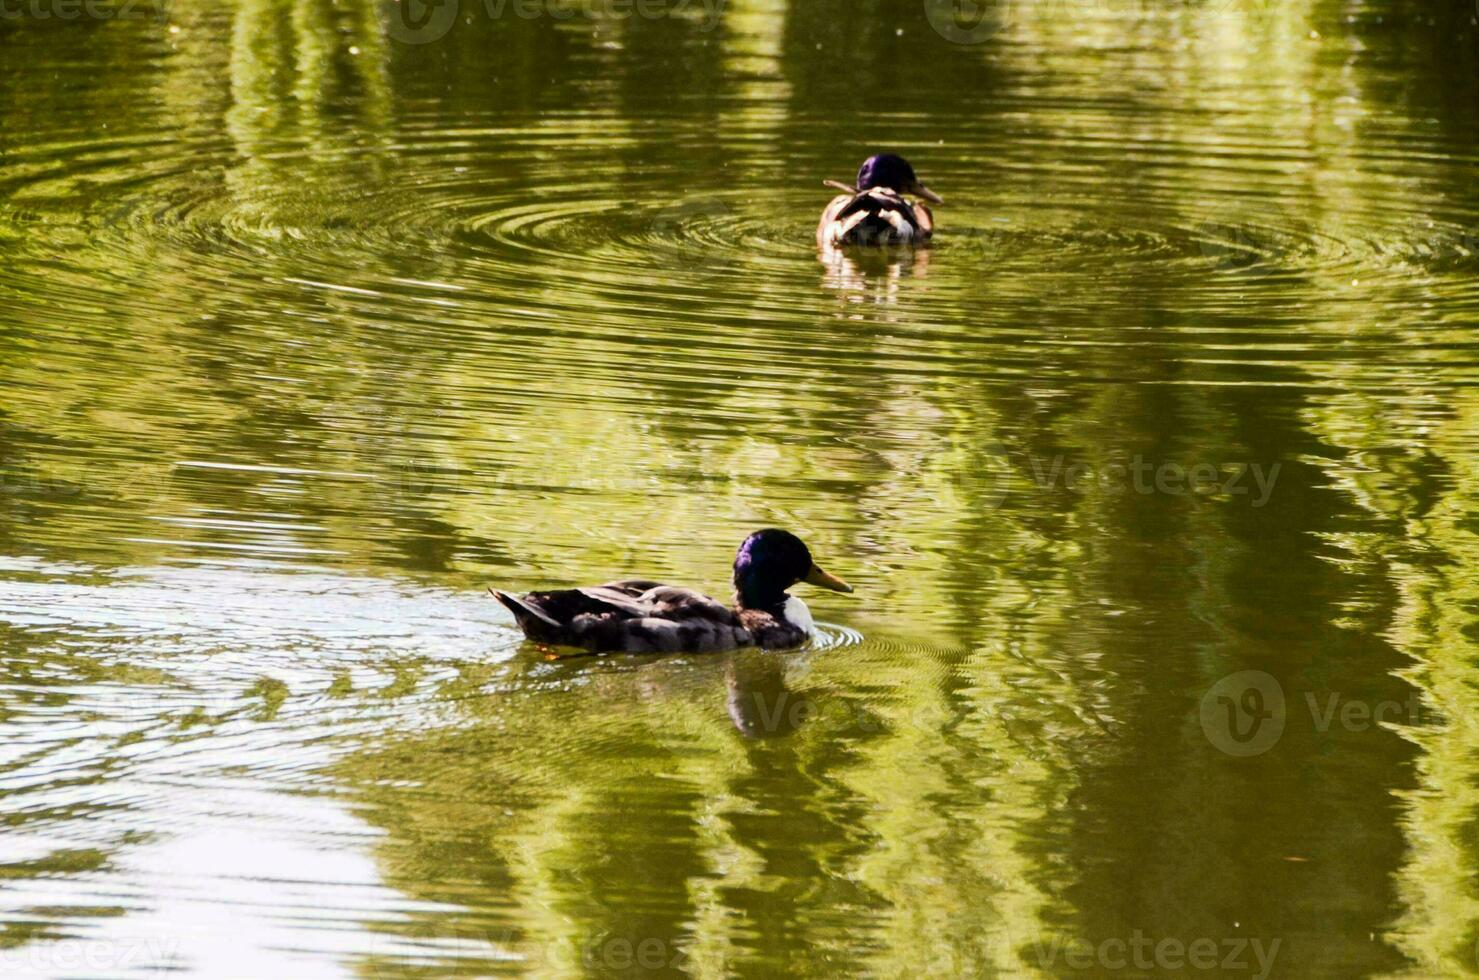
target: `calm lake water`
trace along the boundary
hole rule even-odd
[[[1457,976],[1479,971],[1479,62],[1473,4],[1390,0],[1071,0],[993,4],[982,19],[916,0],[530,4],[264,0],[76,8],[69,0],[11,0],[0,25],[0,974],[338,976]],[[811,648],[783,654],[545,660],[483,589],[577,584],[640,572],[726,594],[733,550],[748,530],[793,528],[857,594],[805,593],[823,631]],[[817,256],[811,230],[830,190],[878,148],[902,151],[944,198],[938,246],[915,255]]]

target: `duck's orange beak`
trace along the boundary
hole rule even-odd
[[[813,564],[810,571],[803,581],[812,585],[843,593],[853,593],[853,588],[845,582],[824,571],[818,566]]]
[[[915,181],[909,189],[910,193],[936,204],[944,204],[943,198],[918,181]]]

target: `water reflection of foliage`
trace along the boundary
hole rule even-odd
[[[1015,842],[1017,821],[1060,799],[1066,787],[1052,763],[1028,761],[1022,732],[1010,732],[1015,693],[990,670],[975,694],[1005,709],[986,718],[953,701],[853,702],[854,671],[869,672],[878,688],[900,690],[899,666],[883,660],[847,665],[759,653],[690,661],[566,661],[539,668],[536,688],[462,702],[466,722],[429,735],[401,737],[346,761],[337,774],[365,794],[368,818],[390,831],[378,853],[392,883],[425,901],[462,906],[481,894],[464,912],[431,912],[397,930],[435,944],[476,935],[518,955],[538,972],[608,954],[612,940],[659,940],[701,976],[757,969],[809,974],[837,955],[874,963],[882,973],[912,962],[971,973],[1022,969],[1018,946],[1039,935],[1044,898],[1031,890],[1032,869]],[[997,787],[994,803],[954,802],[959,780]],[[949,746],[939,743],[941,725],[959,731]],[[395,957],[372,965],[395,976]]]
[[[1265,324],[1231,304],[1188,326],[1174,285],[1125,277],[1103,285],[1103,311],[1080,324],[1108,341],[1049,347],[1030,322],[986,345],[968,329],[896,330],[884,303],[834,352],[807,324],[766,322],[766,309],[718,323],[771,350],[806,341],[820,354],[776,385],[698,385],[706,336],[570,389],[569,377],[530,376],[512,327],[479,344],[488,309],[444,312],[457,353],[353,293],[274,292],[271,310],[225,295],[142,234],[131,260],[147,277],[105,280],[126,317],[127,346],[109,315],[73,332],[109,357],[112,371],[56,375],[7,337],[6,376],[30,412],[5,430],[5,456],[50,488],[65,458],[48,445],[119,446],[89,462],[84,508],[46,493],[7,496],[6,546],[88,550],[122,562],[173,554],[137,531],[156,515],[258,511],[277,494],[294,494],[300,525],[279,534],[332,560],[456,578],[575,581],[599,569],[639,567],[682,581],[722,582],[724,549],[755,523],[792,523],[865,570],[870,604],[847,613],[878,636],[901,620],[914,642],[955,652],[818,664],[823,679],[784,687],[713,664],[641,672],[572,667],[563,682],[476,704],[444,732],[387,737],[341,769],[389,835],[379,851],[387,876],[410,895],[446,903],[415,924],[429,934],[491,934],[569,962],[602,935],[662,938],[713,975],[735,962],[820,973],[841,956],[904,974],[935,950],[942,972],[1022,971],[1021,949],[1053,922],[1108,936],[1166,914],[1161,934],[1206,934],[1205,903],[1181,916],[1166,906],[1209,881],[1240,883],[1231,898],[1296,923],[1306,891],[1369,922],[1385,914],[1379,874],[1340,881],[1338,853],[1354,835],[1387,859],[1405,908],[1394,941],[1426,970],[1458,972],[1473,931],[1473,731],[1455,722],[1378,741],[1376,774],[1415,760],[1415,786],[1320,775],[1326,798],[1364,801],[1354,817],[1311,808],[1302,766],[1229,774],[1174,709],[1274,635],[1307,638],[1268,661],[1339,678],[1343,657],[1402,674],[1450,719],[1473,718],[1465,611],[1472,419],[1462,392],[1317,400],[1308,390],[1358,388],[1373,375],[1310,359],[1247,369],[1294,392],[1206,387],[1174,330],[1219,328],[1257,354]],[[127,45],[89,100],[96,110],[191,119],[193,143],[230,149],[181,183],[218,224],[259,242],[334,233],[356,186],[394,181],[403,115],[423,111],[457,123],[496,103],[515,121],[539,108],[550,76],[622,120],[703,91],[741,166],[828,171],[858,149],[808,137],[831,92],[880,110],[856,142],[886,137],[920,97],[967,88],[985,105],[1009,81],[1042,75],[1064,95],[1084,44],[1111,46],[1122,26],[1071,19],[1026,20],[1017,44],[941,55],[937,41],[894,32],[917,25],[917,3],[884,4],[875,18],[842,4],[739,3],[714,38],[738,83],[689,46],[679,25],[632,22],[619,28],[632,51],[678,50],[662,78],[631,71],[615,49],[520,20],[458,29],[442,47],[394,48],[378,36],[368,7],[249,0],[221,18],[198,4],[175,6],[182,34],[168,70],[136,83]],[[1412,46],[1405,55],[1424,84],[1345,90],[1359,74],[1326,72],[1311,30],[1365,45],[1379,29],[1366,19],[1332,30],[1337,4],[1263,6],[1255,20],[1197,8],[1136,24],[1143,43],[1095,96],[1139,108],[1147,139],[1224,149],[1205,121],[1230,116],[1291,137],[1308,198],[1333,215],[1357,213],[1393,187],[1381,135],[1354,124],[1401,98],[1427,103],[1449,127],[1472,123],[1473,99],[1440,106],[1449,78]],[[1069,450],[1095,460],[1138,449],[1187,460],[1298,456],[1281,491],[1287,522],[1214,504],[1045,493],[1031,496],[1026,462]],[[1327,331],[1432,349],[1416,380],[1448,378],[1437,340],[1462,349],[1463,324],[1388,324],[1386,311],[1421,286],[1407,282],[1340,305]],[[1236,842],[1280,819],[1327,849],[1317,886],[1240,874]],[[859,689],[878,696],[858,709],[819,715],[774,739],[737,739],[734,695],[807,695],[829,704]],[[174,469],[145,492],[134,476],[142,464],[219,455],[228,446],[283,472]],[[595,115],[582,123],[627,163],[652,155],[666,137]],[[995,445],[1014,461],[1008,506],[959,472]],[[1161,173],[1129,157],[1096,174],[1148,209]],[[1104,137],[1103,115],[1068,111],[1033,121],[1085,147]],[[1335,597],[1261,622],[1228,621],[1226,609],[1262,609],[1278,594]],[[1182,188],[1188,225],[1224,175],[1208,164]],[[541,340],[553,363],[581,363],[590,339],[553,330]],[[1426,201],[1464,192],[1429,173],[1399,178]],[[1373,816],[1393,789],[1406,807],[1401,839]],[[853,269],[848,287],[907,293],[908,282]],[[1153,771],[1139,806],[1122,797],[1130,764]],[[266,246],[251,255],[274,277],[302,271]],[[1306,276],[1307,289],[1345,296],[1349,275]],[[266,389],[247,380],[293,364],[298,383]],[[1205,628],[1206,641],[1167,651],[1145,643]],[[1273,169],[1247,179],[1277,201],[1287,176]],[[1393,528],[1410,528],[1425,556],[1387,547]],[[1311,532],[1341,550],[1340,562],[1306,555]],[[430,275],[388,254],[377,274]],[[1172,77],[1177,112],[1146,98]],[[21,117],[56,95],[5,101]],[[1328,96],[1294,107],[1283,96],[1308,87]],[[1329,746],[1290,742],[1312,767]],[[1081,813],[1118,815],[1112,827],[1075,824]],[[717,140],[695,163],[730,163]],[[632,827],[632,806],[643,801],[655,824]],[[1108,893],[1126,918],[1091,912]],[[1199,846],[1168,865],[1167,841]],[[969,368],[987,356],[1001,359],[996,377]],[[488,404],[438,414],[480,391]],[[1054,843],[1075,841],[1068,872]],[[1115,313],[1146,311],[1129,329]]]

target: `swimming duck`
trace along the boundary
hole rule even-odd
[[[817,241],[822,248],[844,245],[892,245],[927,242],[933,236],[933,212],[924,204],[907,200],[903,195],[909,194],[937,204],[943,203],[943,199],[921,183],[907,160],[894,154],[878,154],[868,158],[858,170],[856,187],[829,180],[823,184],[846,192],[832,200],[823,213],[817,229]]]
[[[802,582],[841,592],[853,592],[852,586],[818,568],[804,542],[787,531],[771,528],[750,534],[739,548],[734,563],[735,602],[731,608],[695,590],[644,580],[623,580],[592,587],[533,593],[518,598],[501,591],[489,590],[511,613],[527,638],[547,644],[582,648],[589,653],[630,652],[714,652],[749,646],[773,649],[797,646],[815,630],[806,603],[785,591]]]

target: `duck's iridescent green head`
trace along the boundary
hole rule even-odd
[[[856,186],[860,192],[875,188],[887,188],[902,194],[911,194],[938,204],[943,203],[943,199],[921,183],[909,162],[900,156],[886,153],[872,156],[865,160],[858,172]]]
[[[752,533],[740,546],[734,564],[734,582],[741,604],[748,608],[768,608],[785,601],[785,590],[801,581],[840,592],[853,592],[852,587],[825,572],[815,564],[807,546],[795,535],[783,530],[771,528]]]

